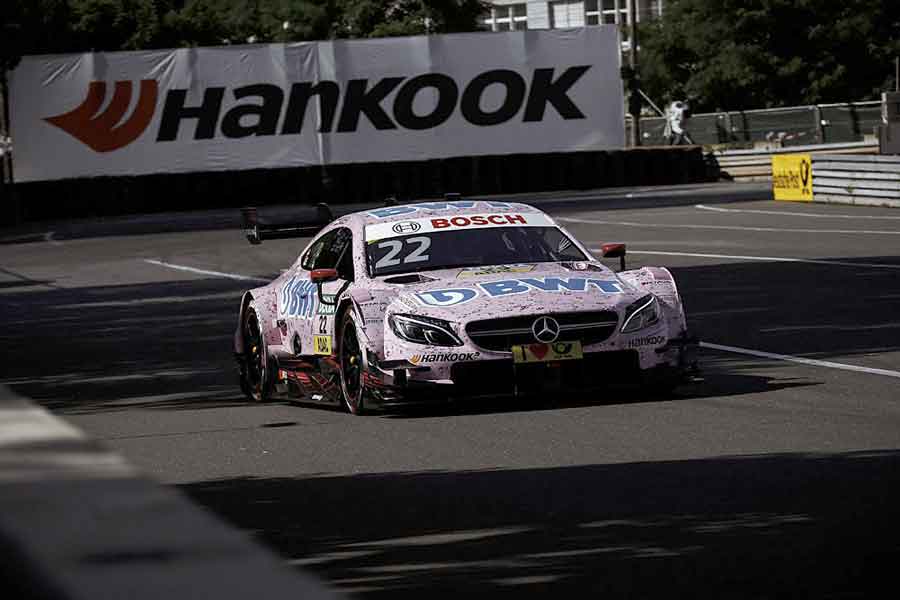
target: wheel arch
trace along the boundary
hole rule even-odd
[[[236,330],[234,335],[233,342],[234,350],[235,354],[243,355],[245,350],[244,348],[243,325],[246,312],[250,304],[254,299],[252,291],[248,291],[243,294],[240,305]]]
[[[366,331],[366,322],[355,300],[348,294],[339,299],[335,312],[334,328],[335,346],[335,355],[339,352],[340,341],[342,325],[345,315],[349,312],[353,313],[357,331],[357,335],[362,337],[359,341],[367,347],[369,340]]]

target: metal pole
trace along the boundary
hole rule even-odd
[[[895,58],[895,91],[900,93],[900,56]]]
[[[637,13],[637,0],[628,0],[630,31],[629,64],[631,71],[631,79],[629,87],[629,112],[632,118],[631,139],[631,147],[637,147],[641,145],[640,110],[641,104],[639,90],[638,34]]]
[[[638,92],[643,99],[657,112],[660,117],[665,117],[665,112],[658,107],[647,94],[643,92],[643,90],[638,89]]]
[[[7,211],[7,215],[0,214],[0,223],[15,225],[19,225],[22,218],[20,200],[13,182],[13,166],[11,153],[6,153],[0,160],[0,211]],[[6,68],[0,64],[0,136],[9,137],[9,100],[7,74]]]
[[[7,82],[7,75],[5,67],[0,64],[0,137],[5,137],[9,135],[8,118],[9,114],[8,107]],[[7,182],[7,157],[5,155],[0,161],[0,184],[1,185]]]

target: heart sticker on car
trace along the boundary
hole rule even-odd
[[[545,357],[549,350],[549,346],[545,344],[533,344],[529,346],[529,351],[539,360]]]

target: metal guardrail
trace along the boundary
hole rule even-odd
[[[752,110],[694,114],[686,125],[692,138],[697,144],[708,145],[739,143],[779,142],[785,147],[803,145],[860,142],[872,134],[874,129],[881,121],[881,101],[865,101],[858,102],[827,104]],[[665,120],[662,116],[641,119],[642,141],[644,145],[661,145],[666,143],[664,136]],[[630,128],[630,118],[626,118],[626,128]]]
[[[812,159],[813,187],[814,201],[875,206],[886,206],[900,208],[900,156],[840,156],[824,154],[813,154]]]

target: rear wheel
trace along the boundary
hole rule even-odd
[[[241,389],[249,399],[258,402],[267,401],[271,395],[273,379],[270,370],[271,361],[267,354],[267,349],[264,337],[255,308],[247,307],[243,323],[244,359],[240,379]]]
[[[362,350],[355,323],[349,311],[344,313],[341,321],[339,345],[340,380],[344,406],[351,413],[355,415],[363,414],[365,410],[364,404],[365,390],[363,375],[364,367]]]

